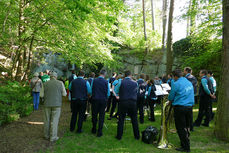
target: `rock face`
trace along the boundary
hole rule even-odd
[[[34,60],[33,67],[33,72],[44,72],[46,70],[53,71],[57,72],[58,76],[61,77],[68,77],[70,74],[70,70],[74,69],[74,66],[71,65],[62,58],[61,58],[60,54],[56,53],[48,52],[50,53],[43,53],[42,55],[43,61],[39,60],[39,59],[38,55],[36,60]]]

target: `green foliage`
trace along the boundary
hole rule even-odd
[[[19,117],[27,116],[28,115],[32,112],[33,108],[32,102],[32,98],[30,94],[30,89],[28,86],[24,86],[17,82],[13,82],[7,81],[0,89],[0,125],[19,119]]]

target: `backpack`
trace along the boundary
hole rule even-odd
[[[155,127],[150,126],[148,127],[143,131],[142,132],[142,140],[144,143],[151,144],[158,139],[157,138],[158,133],[159,133],[157,128]]]
[[[139,83],[138,93],[138,97],[145,97],[146,88],[147,84],[145,82],[140,84]]]

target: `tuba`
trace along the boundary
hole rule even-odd
[[[167,134],[169,126],[169,120],[171,115],[172,107],[169,103],[169,101],[167,101],[167,96],[164,96],[161,104],[162,105],[161,116],[161,122],[160,133],[159,137],[158,146],[157,148],[162,149],[167,149],[172,147],[168,142],[167,138]]]

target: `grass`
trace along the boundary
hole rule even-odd
[[[157,149],[156,145],[143,143],[141,140],[135,140],[133,135],[132,126],[130,121],[126,121],[126,124],[124,128],[124,132],[123,137],[121,141],[116,140],[115,138],[117,130],[117,119],[107,120],[108,114],[106,114],[106,118],[105,123],[108,128],[104,127],[103,132],[103,136],[99,138],[92,134],[91,133],[91,129],[92,125],[91,123],[91,119],[88,119],[83,125],[83,133],[79,134],[70,132],[65,133],[64,137],[57,141],[53,148],[46,151],[47,152],[65,153],[70,152],[68,153],[79,152],[105,152],[103,153],[112,152],[118,152],[120,153],[125,152],[129,152],[131,153],[136,152],[147,153],[149,152],[164,153],[176,152],[174,148],[166,150]],[[195,131],[191,133],[191,138],[190,136],[191,144],[191,152],[203,153],[207,152],[208,153],[216,152],[229,153],[229,143],[224,142],[216,139],[213,134],[214,126],[214,121],[212,121],[209,128],[203,127],[195,128]],[[152,122],[148,121],[145,115],[145,124],[139,124],[140,131],[142,131],[148,126],[154,126],[160,129],[160,108],[158,105],[156,108],[156,122]],[[179,147],[180,142],[177,133],[168,133],[168,142],[174,146]],[[194,118],[195,120],[198,112],[194,112]],[[68,119],[70,121],[70,115]],[[194,107],[197,108],[198,106]],[[174,128],[174,126],[171,127]]]

